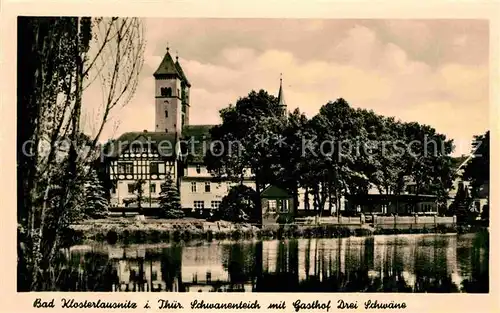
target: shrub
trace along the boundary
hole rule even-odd
[[[173,180],[170,175],[167,175],[165,182],[161,185],[161,189],[159,202],[160,206],[160,216],[164,218],[175,219],[184,217],[184,213],[181,207],[180,202],[180,198],[178,190]]]

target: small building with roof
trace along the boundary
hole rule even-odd
[[[274,185],[270,185],[262,191],[260,196],[261,200],[262,216],[262,225],[285,224],[293,222],[295,214],[294,209],[295,208],[294,203],[293,196],[291,195],[285,190]]]

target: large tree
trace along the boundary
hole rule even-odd
[[[332,211],[334,205],[338,215],[341,204],[341,196],[347,192],[346,182],[353,177],[362,175],[355,171],[353,166],[356,162],[357,154],[355,148],[357,145],[357,141],[362,135],[362,120],[359,115],[349,105],[344,99],[340,98],[334,102],[330,102],[320,108],[319,113],[311,119],[311,127],[314,131],[315,139],[311,144],[314,148],[313,153],[318,162],[316,170],[317,177],[322,184],[316,186],[316,192],[319,196],[319,188],[321,186],[322,202],[328,201],[329,205],[328,211]]]
[[[81,187],[88,174],[88,165],[98,157],[98,140],[112,110],[126,104],[134,92],[143,62],[143,31],[140,19],[130,18],[45,17],[19,17],[18,22],[18,123],[18,261],[18,290],[46,290],[53,279],[53,268],[55,257],[59,250],[62,235],[75,216],[74,212],[80,202]],[[101,103],[82,102],[85,90],[95,84],[103,91]],[[95,130],[88,141],[81,136],[86,118],[92,121]],[[89,116],[87,111],[100,112],[94,116]]]
[[[490,166],[489,162],[490,156],[490,133],[488,130],[485,134],[476,136],[472,144],[472,157],[465,167],[462,178],[470,182],[472,197],[482,198],[486,196],[487,202],[482,209],[482,219],[489,220],[489,176]]]
[[[271,183],[278,185],[286,189],[293,195],[295,207],[298,207],[299,202],[298,195],[298,191],[299,187],[306,187],[311,185],[309,181],[310,176],[306,176],[309,170],[309,164],[314,160],[307,159],[302,150],[302,141],[306,138],[310,138],[312,135],[309,125],[309,121],[306,116],[296,108],[293,112],[289,113],[284,125],[282,132],[278,135],[279,141],[272,147],[276,150],[274,154],[275,158],[276,168],[274,179]]]
[[[439,203],[445,203],[448,196],[448,191],[452,184],[455,176],[451,154],[454,148],[452,140],[448,140],[445,135],[437,133],[435,129],[427,125],[422,125],[416,122],[404,123],[404,136],[406,144],[406,151],[404,159],[406,170],[406,174],[414,181],[416,194],[432,194],[437,195]]]
[[[250,169],[255,182],[257,195],[261,192],[266,184],[273,181],[279,169],[276,165],[277,156],[276,141],[283,129],[286,119],[276,97],[269,94],[265,90],[252,91],[245,97],[238,99],[237,103],[219,111],[223,123],[214,127],[209,131],[213,142],[217,141],[220,145],[209,150],[205,158],[205,162],[209,170],[218,177],[225,177],[237,182],[242,183]],[[256,211],[260,211],[260,201],[257,201]]]
[[[473,194],[472,195],[477,197],[481,190],[481,187],[489,183],[489,173],[490,167],[489,163],[490,155],[490,133],[488,130],[485,134],[476,136],[472,144],[472,157],[471,159],[464,168],[463,177],[464,180],[470,181],[472,189]]]
[[[309,200],[312,196],[313,208],[319,212],[336,210],[338,215],[342,196],[346,194],[365,194],[373,187],[386,194],[401,194],[409,181],[414,181],[416,194],[435,194],[443,204],[447,197],[447,191],[453,180],[453,160],[449,155],[453,149],[453,142],[429,126],[413,122],[403,123],[392,117],[385,117],[364,109],[354,109],[342,98],[324,105],[314,117],[308,120],[298,109],[287,116],[276,105],[276,98],[262,91],[250,93],[247,97],[239,99],[236,104],[220,111],[223,123],[213,128],[211,134],[213,140],[220,140],[225,146],[204,158],[209,168],[216,176],[230,178],[242,183],[246,169],[251,168],[259,194],[263,185],[274,184],[286,188],[294,197],[298,206],[298,188],[305,188],[305,207],[310,208]]]
[[[257,193],[250,187],[243,185],[237,185],[229,191],[228,195],[224,196],[219,207],[217,214],[221,219],[236,222],[240,222],[252,220],[256,220],[257,218],[256,213],[257,201],[259,201]]]

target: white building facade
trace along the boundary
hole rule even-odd
[[[214,178],[203,164],[188,164],[183,175],[180,179],[181,206],[185,209],[202,210],[214,210],[218,209],[223,197],[227,195],[232,187],[238,184],[230,181],[219,181]],[[255,184],[248,174],[246,179],[243,180],[243,184],[255,190]]]

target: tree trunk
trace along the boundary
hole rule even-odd
[[[293,207],[293,211],[292,213],[294,218],[297,216],[299,204],[298,189],[297,183],[295,181],[293,184],[293,200],[294,204]]]
[[[319,201],[319,184],[315,184],[313,188],[313,205],[314,211],[317,211],[316,215],[317,214],[319,213],[320,204]]]
[[[304,200],[304,208],[307,212],[308,211],[310,210],[309,197],[309,188],[307,187],[305,187]]]
[[[332,176],[331,169],[329,169],[328,172],[328,205],[329,215],[333,214],[332,213],[333,206],[332,191]]]
[[[262,224],[262,212],[261,193],[261,185],[259,177],[261,175],[257,175],[256,173],[255,178],[256,194],[256,198],[257,200],[255,205],[256,211],[256,222],[261,228]]]

